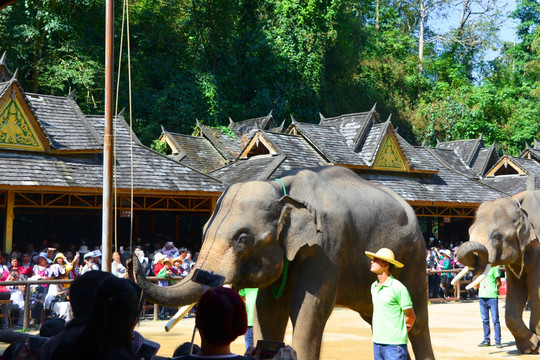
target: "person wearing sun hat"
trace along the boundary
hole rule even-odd
[[[452,270],[453,266],[452,252],[448,249],[444,249],[439,251],[440,257],[439,266],[439,270]],[[449,289],[451,285],[452,273],[446,272],[440,274],[440,288],[445,299],[449,297]]]
[[[365,250],[365,254],[372,259],[370,263],[370,271],[377,275],[377,280],[371,285],[371,290],[373,305],[372,330],[374,347],[374,360],[401,359],[408,359],[408,354],[407,346],[408,338],[408,332],[412,327],[416,318],[409,293],[405,286],[391,275],[391,271],[394,267],[400,268],[404,265],[395,259],[394,254],[391,249],[381,248],[375,253]]]
[[[85,265],[81,266],[80,273],[82,275],[88,271],[99,270],[98,266],[93,262],[94,254],[92,250],[84,255],[84,259]]]

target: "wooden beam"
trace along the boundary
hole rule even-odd
[[[13,230],[14,214],[15,192],[11,191],[7,192],[6,216],[5,220],[4,243],[3,251],[6,253],[10,253],[12,249],[13,239]]]

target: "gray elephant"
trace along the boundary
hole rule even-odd
[[[370,324],[372,316],[370,287],[376,276],[370,272],[369,259],[363,251],[375,252],[382,247],[390,248],[405,266],[392,272],[409,289],[417,319],[409,335],[416,359],[433,359],[428,323],[426,278],[425,245],[414,211],[406,202],[391,190],[363,180],[352,171],[336,166],[292,171],[273,181],[253,181],[231,185],[218,200],[215,211],[203,229],[203,244],[196,267],[223,275],[235,289],[260,287],[256,308],[255,339],[282,340],[290,317],[293,327],[292,345],[301,360],[319,359],[324,327],[335,306],[344,306],[356,311]],[[168,287],[157,287],[145,279],[137,262],[133,260],[136,279],[150,300],[163,305],[178,306],[196,302],[201,293],[201,286],[187,278],[178,284]]]
[[[538,352],[538,338],[536,334],[540,334],[540,245],[538,240],[540,235],[540,191],[526,191],[516,195],[482,203],[477,212],[475,220],[469,230],[470,240],[459,248],[457,255],[461,263],[475,269],[475,276],[479,276],[472,285],[480,281],[491,265],[505,265],[507,276],[507,292],[505,312],[506,325],[513,335],[518,349],[521,353],[533,353]],[[530,329],[523,323],[522,314],[528,298],[531,304]]]

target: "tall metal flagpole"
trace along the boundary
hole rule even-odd
[[[111,261],[112,227],[112,194],[113,144],[113,58],[114,4],[114,0],[106,0],[106,18],[105,51],[105,119],[104,142],[103,179],[103,201],[102,234],[102,270],[110,273]]]

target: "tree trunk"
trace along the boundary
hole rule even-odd
[[[419,73],[422,73],[423,69],[424,44],[424,35],[425,27],[426,11],[425,7],[424,0],[420,0],[420,15],[419,34],[418,55],[419,61],[418,70],[419,68]]]

